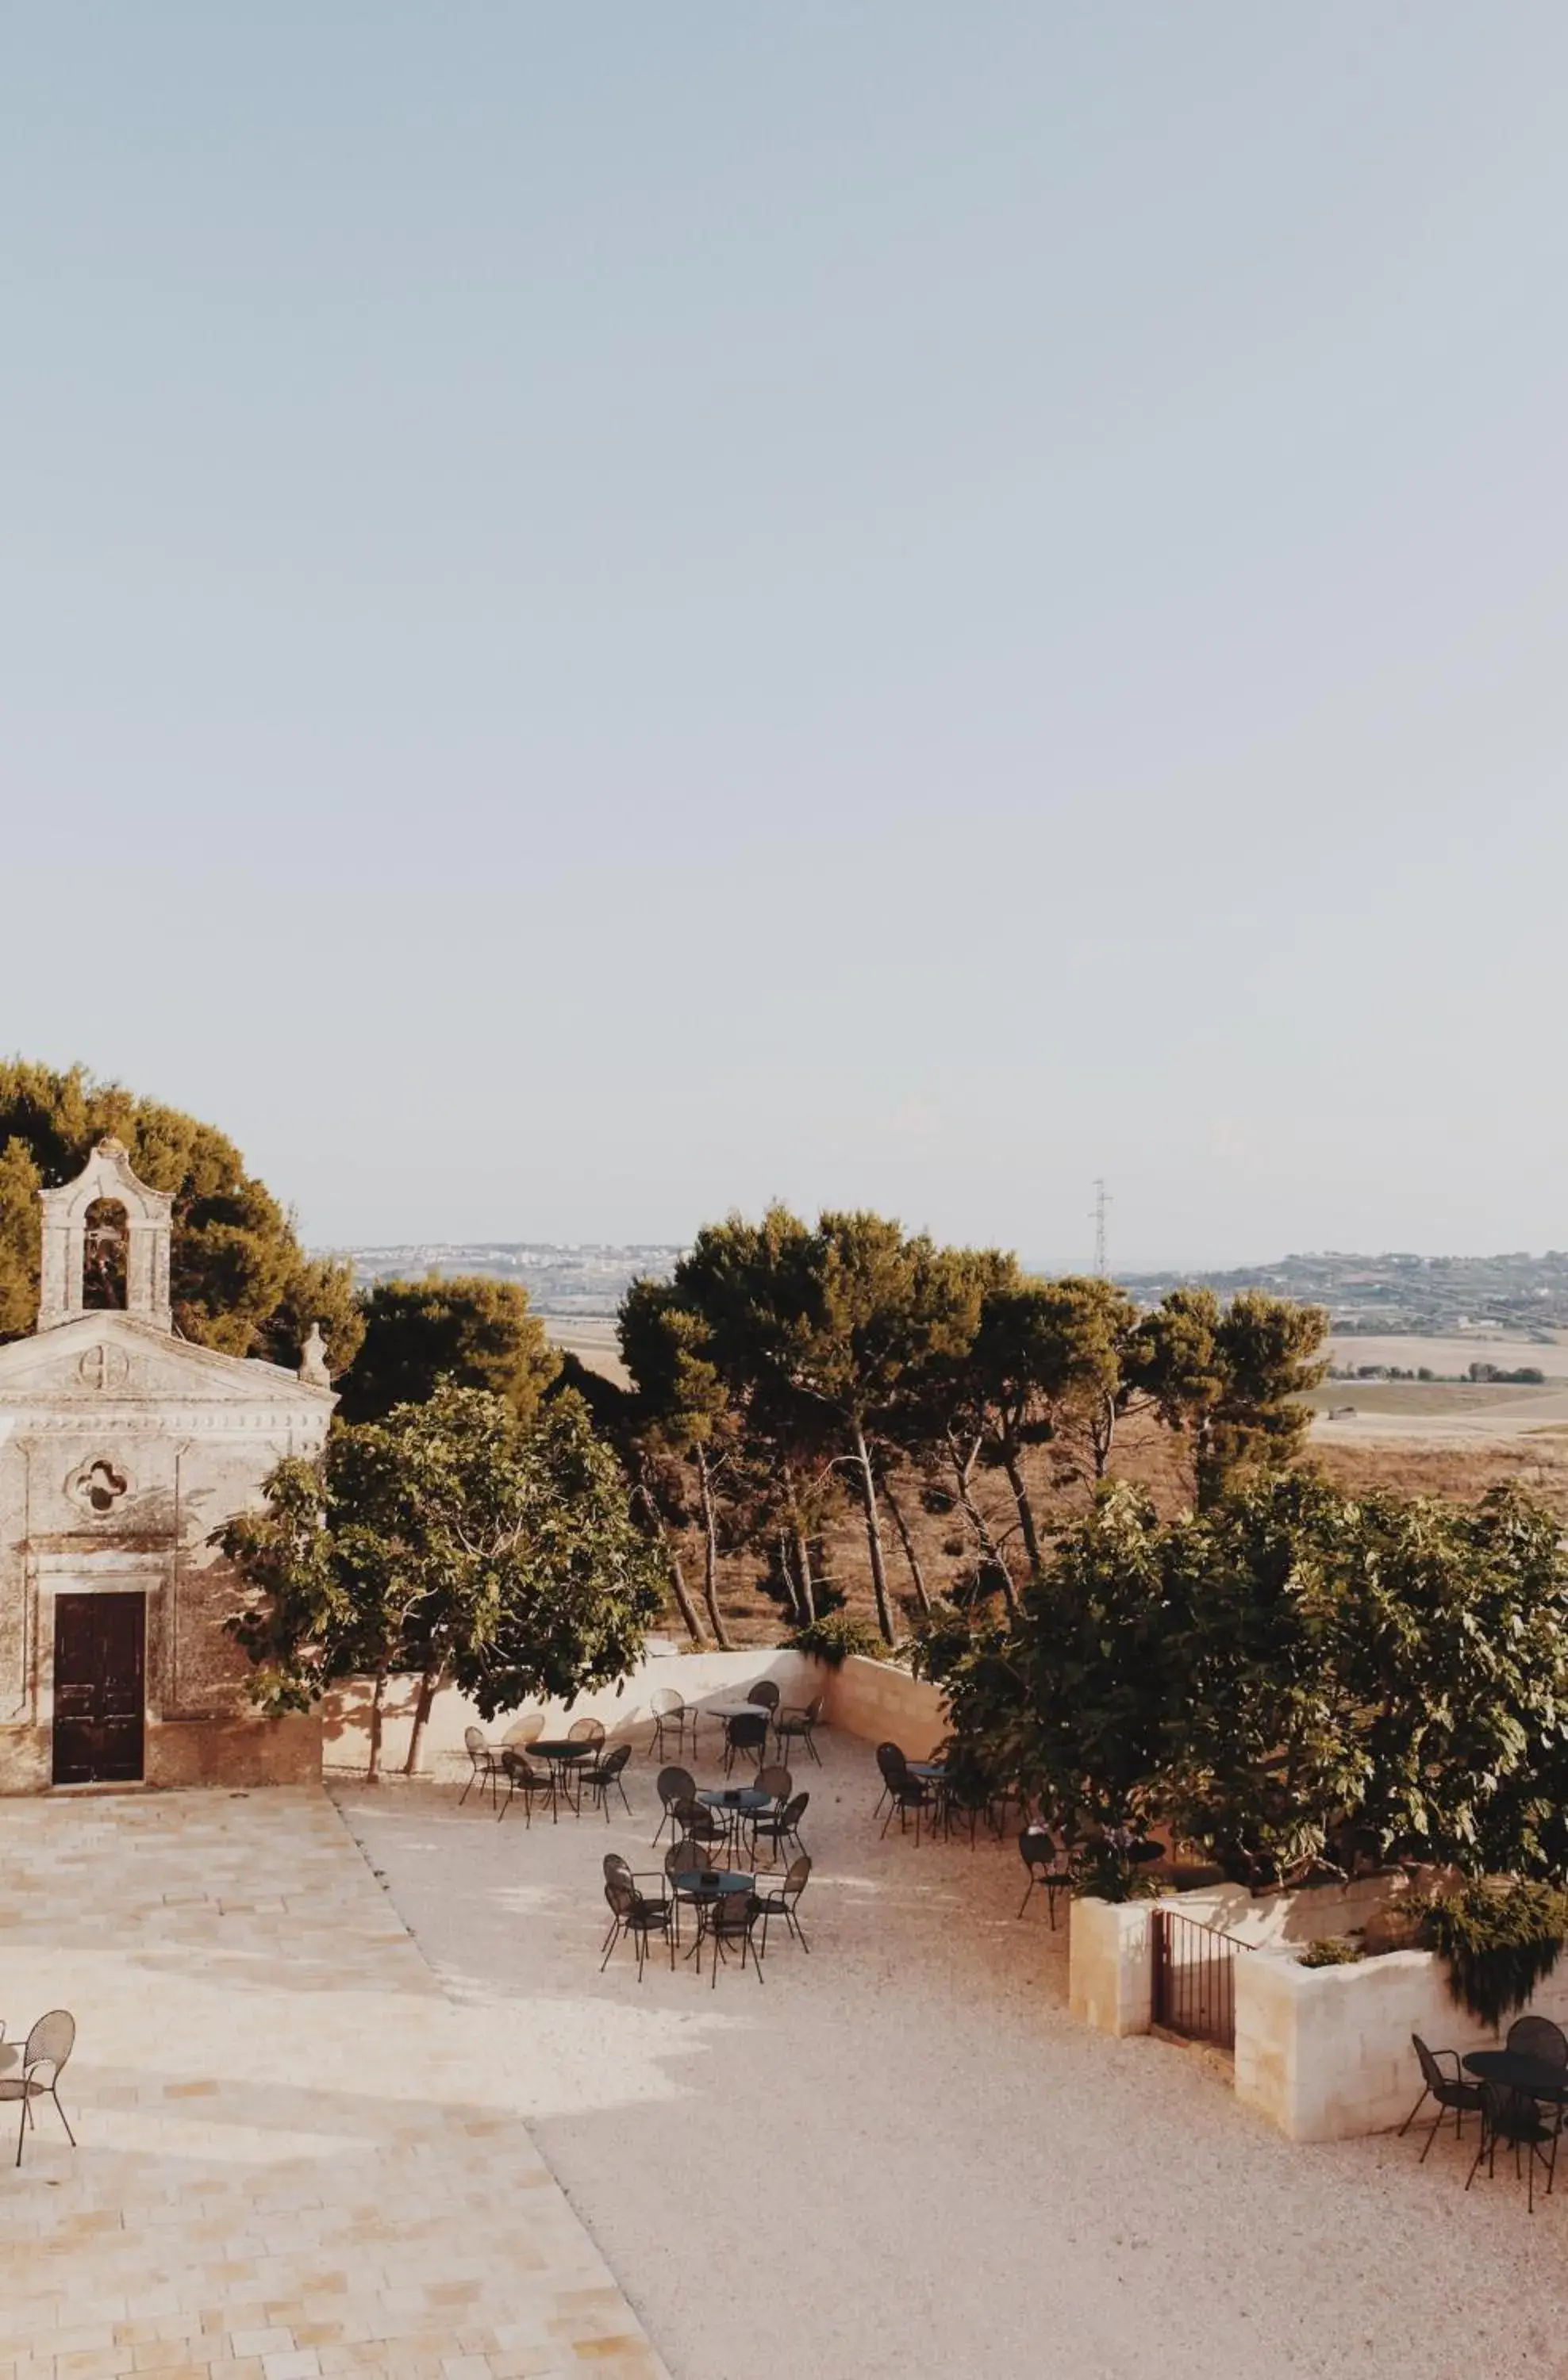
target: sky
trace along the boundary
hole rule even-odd
[[[865,1206],[1067,1268],[1090,1260],[1094,1179],[1108,1183],[1112,1265],[1226,1265],[1312,1247],[1468,1251],[1566,1245],[1568,243],[1568,11],[1532,1],[1320,0],[1310,9],[889,0],[533,6],[525,0],[272,0],[265,9],[22,0],[0,34],[0,1049],[118,1079],[221,1124],[319,1244],[410,1239],[678,1240],[728,1209]]]

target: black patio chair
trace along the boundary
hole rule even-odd
[[[1072,1879],[1063,1853],[1046,1828],[1037,1824],[1024,1828],[1019,1836],[1019,1851],[1029,1878],[1016,1915],[1021,1919],[1033,1891],[1038,1886],[1046,1895],[1051,1929],[1056,1930],[1055,1903],[1058,1894],[1071,1891]]]
[[[810,1949],[798,1920],[798,1902],[811,1874],[812,1863],[809,1855],[802,1852],[791,1864],[781,1882],[770,1891],[754,1896],[754,1910],[761,1920],[760,1956],[766,1956],[769,1921],[773,1914],[781,1917],[804,1951]]]
[[[656,1690],[650,1698],[650,1710],[654,1730],[650,1747],[650,1755],[663,1757],[671,1736],[677,1752],[684,1748],[684,1738],[688,1726],[692,1732],[695,1750],[696,1716],[679,1694],[672,1689]]]
[[[500,1766],[507,1783],[506,1798],[496,1810],[497,1822],[504,1817],[515,1798],[521,1798],[524,1803],[526,1826],[531,1829],[531,1809],[534,1799],[548,1800],[552,1810],[553,1823],[558,1819],[556,1781],[553,1773],[534,1768],[522,1751],[504,1751],[500,1756]]]
[[[1411,2036],[1423,2078],[1423,2091],[1400,2129],[1398,2138],[1404,2135],[1429,2096],[1437,2103],[1438,2114],[1430,2128],[1419,2162],[1424,2163],[1446,2113],[1454,2112],[1456,2138],[1461,2137],[1465,2112],[1483,2110],[1483,2085],[1465,2078],[1457,2051],[1446,2049],[1433,2052],[1417,2034]],[[1441,2060],[1452,2060],[1453,2073],[1445,2072]]]
[[[624,1787],[623,1773],[631,1757],[631,1745],[622,1742],[600,1760],[583,1766],[579,1773],[581,1784],[602,1809],[607,1824],[609,1820],[608,1793],[612,1787],[618,1791],[628,1815],[631,1809]]]
[[[501,1749],[525,1750],[544,1734],[546,1722],[543,1712],[532,1712],[524,1716],[509,1725],[504,1732],[501,1742]]]
[[[712,1865],[714,1847],[723,1848],[728,1841],[728,1827],[725,1820],[692,1797],[682,1797],[674,1803],[672,1810],[673,1822],[687,1840],[708,1846],[709,1858],[699,1864]]]
[[[1518,2019],[1510,2026],[1505,2046],[1510,2052],[1534,2059],[1538,2063],[1557,2071],[1568,2071],[1568,2037],[1555,2022],[1538,2016],[1526,2015]]]
[[[458,1806],[462,1807],[477,1782],[482,1790],[488,1785],[492,1791],[493,1804],[496,1798],[501,1772],[499,1754],[490,1746],[481,1730],[476,1726],[469,1726],[464,1730],[464,1746],[470,1763],[470,1773],[459,1799]]]
[[[756,1780],[758,1789],[771,1794],[781,1806],[790,1796],[793,1791],[793,1778],[789,1768],[775,1766],[761,1768]]]
[[[1481,2084],[1481,2141],[1465,2186],[1467,2192],[1484,2160],[1490,2179],[1495,2173],[1495,2157],[1499,2141],[1513,2146],[1516,2179],[1519,2175],[1522,2150],[1526,2157],[1527,2212],[1533,2215],[1534,2176],[1538,2161],[1547,2172],[1547,2194],[1550,2194],[1554,2175],[1557,2143],[1560,2136],[1559,2111],[1554,2107],[1547,2114],[1528,2093],[1507,2083],[1487,2081]]]
[[[697,1790],[694,1776],[682,1767],[672,1766],[662,1769],[656,1781],[656,1790],[662,1807],[662,1815],[651,1843],[656,1846],[666,1824],[672,1824],[675,1804],[679,1801],[694,1797]]]
[[[701,1893],[689,1889],[684,1893],[676,1889],[675,1880],[679,1876],[698,1876],[715,1871],[711,1846],[684,1838],[670,1846],[663,1858],[663,1871],[674,1897],[675,1939],[680,1939],[681,1907],[688,1901],[700,1911]]]
[[[78,2144],[58,2095],[57,2083],[74,2048],[77,2029],[74,2018],[67,2010],[56,2010],[40,2018],[29,2032],[17,2070],[0,2077],[0,2102],[20,2103],[16,2164],[19,2168],[26,2131],[35,2127],[32,2102],[46,2095],[52,2098],[73,2150]]]
[[[769,1720],[766,1713],[759,1710],[755,1717],[744,1714],[725,1721],[725,1747],[724,1774],[730,1774],[738,1756],[749,1756],[760,1771],[767,1745]]]
[[[779,1708],[781,1698],[779,1686],[772,1680],[762,1680],[748,1690],[745,1699],[748,1703],[763,1710],[771,1724]]]
[[[668,1898],[640,1894],[630,1881],[618,1876],[605,1877],[604,1894],[613,1920],[601,1964],[602,1973],[616,1943],[624,1933],[632,1938],[636,1947],[638,1982],[643,1980],[650,1936],[661,1935],[668,1941],[672,1971],[675,1958],[674,1904]]]
[[[813,1739],[816,1729],[820,1722],[823,1697],[816,1696],[803,1707],[786,1706],[776,1711],[773,1721],[773,1730],[781,1755],[787,1742],[796,1741],[801,1742],[815,1763],[821,1765]]]
[[[720,1960],[728,1961],[729,1949],[739,1944],[742,1972],[749,1956],[760,1984],[763,1981],[761,1964],[753,1937],[759,1912],[755,1896],[748,1890],[723,1894],[699,1907],[699,1966],[702,1943],[708,1941],[712,1945],[711,1983],[715,1987]]]
[[[751,1814],[748,1822],[753,1859],[760,1842],[770,1843],[776,1854],[787,1843],[793,1843],[798,1852],[805,1850],[798,1832],[800,1819],[808,1804],[809,1792],[803,1791],[772,1813],[764,1812]]]
[[[901,1834],[906,1831],[907,1815],[912,1809],[915,1814],[917,1848],[919,1844],[923,1816],[931,1807],[931,1791],[926,1781],[913,1775],[902,1752],[895,1746],[880,1746],[877,1755],[884,1780],[885,1795],[889,1804],[881,1830],[884,1839],[895,1814],[899,1819]],[[882,1757],[884,1751],[895,1756],[884,1764]]]
[[[890,1742],[885,1742],[876,1746],[875,1758],[882,1781],[882,1791],[873,1811],[873,1817],[880,1815],[890,1799],[893,1781],[904,1777],[907,1772],[906,1757],[899,1746]]]
[[[595,1718],[584,1716],[573,1723],[567,1730],[567,1741],[573,1742],[588,1742],[599,1746],[604,1742],[606,1731],[603,1722]]]

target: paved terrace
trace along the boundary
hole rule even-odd
[[[1568,2376],[1568,2186],[1529,2219],[1511,2174],[1462,2193],[1468,2156],[1447,2136],[1419,2168],[1414,2139],[1295,2147],[1243,2108],[1199,2057],[1149,2040],[1116,2043],[1084,2032],[1066,2015],[1066,1930],[1051,1937],[1039,1900],[1015,1923],[1023,1876],[1015,1845],[879,1843],[870,1814],[878,1788],[869,1747],[829,1735],[824,1772],[794,1763],[813,1798],[802,1829],[819,1865],[802,1908],[812,1955],[772,1937],[763,1986],[731,1966],[717,1984],[651,1962],[643,1986],[625,1949],[600,1978],[601,1856],[608,1847],[650,1865],[655,1775],[639,1738],[627,1782],[637,1819],[495,1820],[451,1786],[345,1791],[343,1811],[486,2052],[506,2105],[518,2107],[678,2380],[1235,2380],[1243,2374],[1460,2380]],[[706,1751],[699,1781],[719,1781]]]
[[[663,2370],[539,2154],[468,2020],[451,2007],[322,1793],[281,1791],[7,1802],[0,1809],[0,2003],[12,2038],[51,2005],[73,2009],[80,2034],[60,2090],[81,2145],[72,2155],[51,2107],[43,2106],[19,2173],[13,2171],[15,2109],[0,2107],[0,2380],[300,2380],[350,2371],[411,2380],[563,2380],[566,2374],[654,2380]]]

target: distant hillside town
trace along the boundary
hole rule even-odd
[[[663,1244],[589,1244],[505,1243],[460,1244],[425,1243],[339,1248],[331,1253],[351,1261],[361,1287],[381,1280],[480,1274],[520,1281],[541,1316],[581,1319],[614,1317],[628,1284],[638,1277],[668,1278],[683,1251],[678,1245]]]
[[[1553,1330],[1568,1325],[1568,1251],[1431,1257],[1396,1252],[1375,1256],[1329,1251],[1294,1255],[1266,1265],[1210,1272],[1151,1271],[1123,1274],[1123,1285],[1142,1303],[1153,1304],[1179,1283],[1209,1286],[1223,1296],[1255,1287],[1328,1307],[1335,1334],[1443,1336],[1468,1330],[1517,1332],[1550,1344]],[[382,1279],[480,1273],[520,1281],[541,1315],[569,1318],[613,1318],[628,1283],[637,1277],[668,1278],[683,1251],[675,1244],[425,1243],[321,1250],[351,1260],[361,1285]]]
[[[1124,1286],[1141,1301],[1155,1302],[1181,1281],[1202,1282],[1223,1296],[1255,1287],[1326,1306],[1335,1334],[1445,1336],[1459,1332],[1517,1332],[1546,1345],[1553,1343],[1553,1330],[1568,1323],[1568,1252],[1552,1250],[1539,1256],[1518,1252],[1488,1257],[1424,1257],[1401,1252],[1369,1256],[1331,1251],[1287,1257],[1274,1264],[1202,1274],[1145,1273],[1124,1276]]]

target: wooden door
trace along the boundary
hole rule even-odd
[[[61,1593],[55,1598],[54,1691],[53,1775],[56,1784],[140,1780],[143,1774],[145,1684],[145,1594],[139,1592]]]

